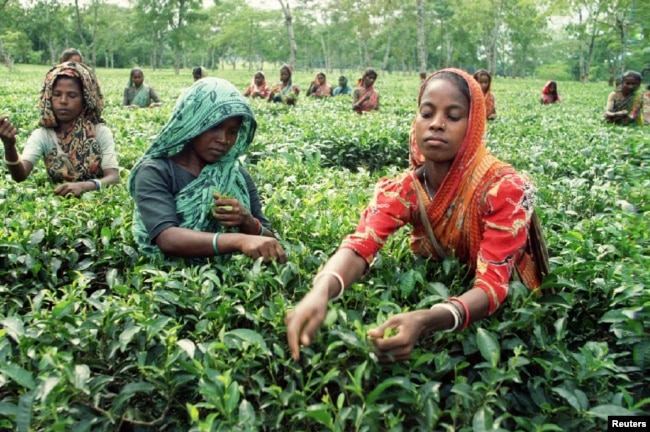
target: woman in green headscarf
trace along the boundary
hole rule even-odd
[[[151,146],[133,168],[129,180],[129,191],[136,201],[133,225],[135,239],[144,255],[152,255],[161,252],[168,256],[187,258],[203,258],[241,252],[253,258],[274,259],[284,263],[286,256],[262,210],[262,206],[255,186],[250,175],[237,159],[246,151],[254,136],[257,124],[251,108],[247,101],[231,83],[221,79],[208,77],[197,81],[180,96],[169,120]]]

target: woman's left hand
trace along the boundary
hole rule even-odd
[[[404,313],[393,316],[377,328],[368,330],[368,334],[371,342],[374,346],[375,353],[381,362],[395,362],[408,360],[413,352],[416,343],[422,334],[424,329],[423,324],[423,311],[411,311],[413,312]],[[398,331],[394,336],[385,335],[386,331],[391,332]]]
[[[248,210],[235,198],[222,198],[215,194],[215,205],[213,213],[214,218],[218,220],[224,227],[236,227],[249,225],[253,228],[258,229],[257,224]],[[248,233],[249,230],[242,230]]]
[[[69,195],[73,195],[78,198],[83,192],[94,189],[94,185],[92,183],[84,182],[75,182],[73,183],[65,183],[59,186],[54,190],[54,194],[59,196],[66,197]]]

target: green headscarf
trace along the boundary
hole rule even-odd
[[[230,118],[241,117],[242,121],[236,141],[229,151],[218,161],[205,166],[198,177],[179,192],[175,198],[177,211],[182,221],[180,227],[209,232],[215,232],[224,230],[211,214],[214,203],[213,192],[218,191],[223,195],[235,198],[250,211],[250,200],[246,182],[239,168],[240,164],[238,158],[244,154],[253,140],[257,125],[253,112],[246,98],[228,81],[216,78],[207,77],[197,81],[183,93],[176,103],[170,118],[152,144],[132,169],[128,183],[130,195],[135,198],[135,188],[134,179],[138,169],[143,162],[150,159],[171,157],[183,149],[186,144],[204,132]],[[134,214],[133,226],[134,236],[142,251],[146,253],[158,252],[157,247],[151,245],[148,235],[136,206]]]

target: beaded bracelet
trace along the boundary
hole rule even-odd
[[[341,288],[339,293],[335,297],[330,300],[334,301],[340,299],[345,289],[345,285],[342,277],[338,272],[330,270],[324,270],[320,272],[314,277],[314,283],[322,276],[326,274],[329,274],[333,276],[339,281]]]
[[[432,310],[435,308],[443,308],[449,311],[452,315],[454,319],[454,326],[449,329],[443,330],[443,332],[454,332],[459,328],[461,323],[461,319],[459,311],[453,306],[447,303],[439,303],[432,306],[431,309]]]
[[[469,309],[465,301],[464,301],[457,297],[450,297],[447,302],[456,302],[461,305],[462,308],[464,312],[464,321],[460,329],[461,330],[462,330],[468,327],[470,323],[470,314]]]
[[[19,165],[22,161],[22,160],[19,154],[18,157],[19,158],[15,161],[11,162],[6,159],[6,156],[4,159],[5,164],[8,166],[14,166]]]
[[[221,233],[219,232],[218,232],[214,234],[212,241],[212,246],[216,256],[220,255],[220,253],[218,249],[217,240]]]

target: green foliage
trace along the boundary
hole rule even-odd
[[[513,282],[508,301],[496,314],[457,334],[430,334],[419,343],[410,362],[391,365],[378,364],[365,337],[367,330],[398,312],[426,307],[465,289],[459,262],[429,263],[410,254],[406,229],[391,237],[367,275],[330,308],[326,324],[298,363],[290,359],[283,315],[310,290],[311,279],[347,233],[353,230],[379,176],[394,176],[406,167],[407,145],[417,86],[411,77],[380,75],[381,112],[362,116],[350,113],[350,99],[312,100],[301,95],[295,108],[253,101],[259,125],[247,162],[265,203],[265,212],[280,234],[290,260],[286,265],[265,264],[237,255],[226,265],[182,266],[150,262],[138,255],[130,230],[133,205],[125,186],[128,172],[167,119],[181,88],[190,85],[190,74],[179,78],[166,71],[147,72],[147,79],[166,102],[159,110],[123,110],[119,105],[128,70],[98,70],[108,105],[104,117],[114,133],[123,168],[121,185],[74,199],[59,199],[40,164],[25,183],[15,184],[4,170],[0,194],[0,394],[0,430],[152,430],[348,430],[369,431],[488,430],[604,430],[607,415],[650,414],[650,253],[650,155],[648,129],[604,125],[600,116],[609,88],[603,85],[558,82],[564,105],[543,107],[538,102],[543,80],[497,79],[493,82],[499,118],[488,125],[487,141],[491,151],[534,179],[539,191],[538,208],[550,248],[553,272],[545,282],[546,295],[539,297]],[[1,105],[19,127],[19,148],[37,123],[35,103],[45,70],[18,66],[0,96]],[[224,72],[224,76],[243,89],[251,76]],[[298,73],[296,79],[307,83],[310,75]]]

